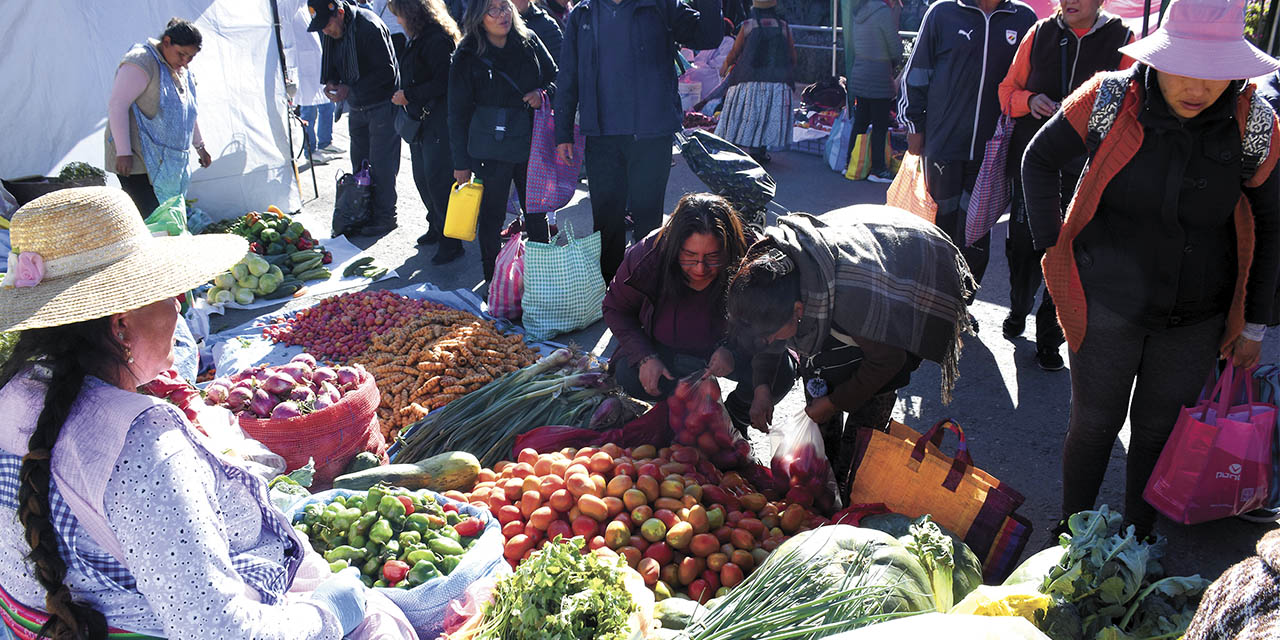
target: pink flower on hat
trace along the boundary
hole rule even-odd
[[[12,284],[16,287],[33,287],[41,282],[44,276],[44,264],[42,256],[34,252],[28,251],[18,254],[15,269],[15,276]]]

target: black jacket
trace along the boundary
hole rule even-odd
[[[564,43],[560,61],[563,71],[557,78],[559,91],[555,106],[557,143],[572,143],[575,113],[579,116],[581,134],[588,136],[602,135],[597,95],[622,82],[633,83],[637,98],[635,135],[639,137],[669,135],[680,131],[683,114],[678,93],[675,60],[677,42],[696,50],[718,48],[724,34],[720,0],[692,0],[689,4],[676,0],[637,0],[631,33],[633,48],[625,51],[597,41],[594,35],[593,2],[613,0],[583,0],[571,10],[564,32]],[[603,55],[628,56],[635,71],[630,77],[601,77],[599,59]]]
[[[924,156],[934,161],[981,160],[986,141],[993,135],[1000,111],[998,85],[1007,73],[1023,35],[1036,21],[1036,16],[1029,6],[1017,0],[1003,0],[989,16],[976,5],[976,0],[939,0],[926,13],[911,57],[901,75],[901,91],[898,105],[899,121],[912,133],[923,133],[925,137]]]
[[[408,41],[401,61],[401,87],[409,104],[406,109],[411,116],[424,121],[426,129],[421,139],[425,142],[435,142],[447,135],[447,117],[448,69],[455,46],[451,37],[441,28],[431,24],[425,32]]]
[[[563,37],[560,24],[535,2],[531,2],[527,11],[521,15],[527,27],[536,34],[554,61],[559,65],[559,58],[562,46]]]
[[[1123,57],[1118,48],[1127,44],[1133,35],[1121,18],[1107,14],[1100,14],[1094,26],[1083,37],[1079,37],[1055,15],[1037,23],[1031,36],[1030,67],[1025,89],[1029,91],[1042,94],[1059,103],[1068,95],[1098,72],[1118,70]],[[1019,172],[1023,152],[1034,135],[1047,120],[1029,115],[1017,117],[1008,155],[1009,169],[1015,174]],[[1077,166],[1074,174],[1077,178],[1079,173]]]
[[[359,77],[353,84],[342,75],[342,57],[343,47],[341,43],[321,33],[322,54],[321,83],[346,84],[349,88],[348,104],[357,109],[387,102],[398,88],[399,71],[394,50],[387,27],[372,11],[344,2],[346,13],[344,39],[355,33],[357,62]]]
[[[523,111],[527,117],[532,118],[532,112],[523,101],[524,94],[541,88],[547,91],[549,100],[555,95],[556,65],[541,42],[536,37],[521,41],[510,35],[505,47],[499,49],[487,43],[483,54],[479,54],[474,36],[466,36],[455,51],[449,73],[448,104],[448,124],[454,166],[456,170],[472,169],[472,161],[467,153],[469,130],[472,116],[477,106],[504,107]],[[519,88],[519,90],[500,75],[499,71],[506,73]],[[517,163],[528,161],[527,157],[510,159]]]
[[[1232,299],[1237,273],[1234,209],[1243,191],[1253,209],[1255,249],[1246,292],[1245,321],[1262,324],[1271,320],[1280,254],[1280,181],[1275,170],[1258,188],[1243,187],[1241,138],[1235,110],[1241,83],[1232,83],[1218,101],[1191,120],[1180,121],[1169,109],[1159,89],[1154,71],[1139,63],[1134,81],[1142,83],[1143,106],[1137,120],[1143,128],[1143,140],[1135,156],[1105,185],[1094,216],[1073,240],[1075,259],[1088,304],[1098,303],[1129,320],[1152,330],[1191,324],[1226,312]],[[1026,151],[1023,167],[1023,182],[1036,249],[1044,249],[1056,243],[1059,221],[1057,169],[1087,151],[1083,140],[1060,110],[1045,124]]]

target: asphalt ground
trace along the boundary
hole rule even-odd
[[[1035,316],[1029,317],[1024,337],[1010,341],[1001,336],[1000,326],[1008,311],[1008,272],[1003,250],[1006,227],[1003,221],[993,230],[993,253],[982,287],[971,310],[982,328],[977,336],[966,339],[953,401],[947,406],[940,401],[939,367],[925,362],[900,392],[894,417],[922,432],[941,418],[951,418],[963,427],[974,462],[1023,494],[1026,499],[1019,512],[1035,525],[1025,556],[1052,544],[1048,532],[1059,516],[1061,489],[1061,449],[1066,429],[1070,396],[1070,371],[1044,372],[1035,365]],[[415,247],[415,239],[426,230],[426,211],[413,184],[406,145],[398,178],[398,229],[381,238],[354,238],[379,264],[397,269],[401,277],[377,283],[376,288],[395,288],[429,282],[443,289],[469,289],[484,297],[478,245],[466,242],[466,256],[445,266],[431,265],[434,247]],[[777,152],[767,168],[779,186],[770,216],[792,212],[821,213],[856,203],[883,203],[886,185],[851,181],[831,171],[820,156],[797,152]],[[1253,524],[1234,518],[1188,527],[1161,519],[1156,531],[1168,538],[1165,568],[1175,575],[1198,574],[1213,579],[1233,564],[1254,553],[1255,542],[1276,524]],[[329,228],[336,178],[351,167],[345,157],[314,169],[319,194],[313,190],[310,170],[303,162],[300,175],[303,208],[299,218],[312,230]],[[1098,504],[1123,505],[1123,471],[1128,433],[1127,426],[1114,448]],[[556,339],[606,356],[617,345],[602,321],[588,328]],[[707,190],[677,154],[665,197],[669,211],[684,193]],[[559,222],[569,221],[579,236],[591,232],[590,199],[582,183],[570,205],[556,214]],[[212,319],[213,331],[245,322],[267,310],[233,311]],[[792,415],[803,407],[803,395],[798,384],[777,408],[775,416]],[[1263,362],[1280,362],[1280,332],[1272,331],[1264,343]],[[758,455],[768,457],[768,436],[752,430],[752,441]],[[335,126],[336,145],[347,148],[345,120]],[[281,308],[308,306],[316,301],[303,298]]]

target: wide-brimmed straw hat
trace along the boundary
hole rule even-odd
[[[1205,80],[1237,80],[1266,75],[1280,68],[1280,62],[1255,47],[1243,37],[1245,0],[1174,0],[1169,4],[1163,24],[1154,34],[1119,49],[1121,53],[1163,72]]]
[[[248,247],[241,237],[223,234],[196,236],[152,237],[130,198],[120,189],[101,187],[63,189],[41,196],[21,208],[12,216],[10,234],[12,248],[4,281],[0,284],[0,332],[65,325],[136,309],[194,288],[226,270],[244,256]]]

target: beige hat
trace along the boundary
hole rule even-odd
[[[12,249],[6,274],[0,285],[0,332],[65,325],[132,310],[187,291],[206,282],[236,263],[248,251],[245,239],[224,233],[200,236],[152,237],[130,198],[120,189],[101,187],[63,189],[42,196],[21,207],[12,217],[10,235]]]

